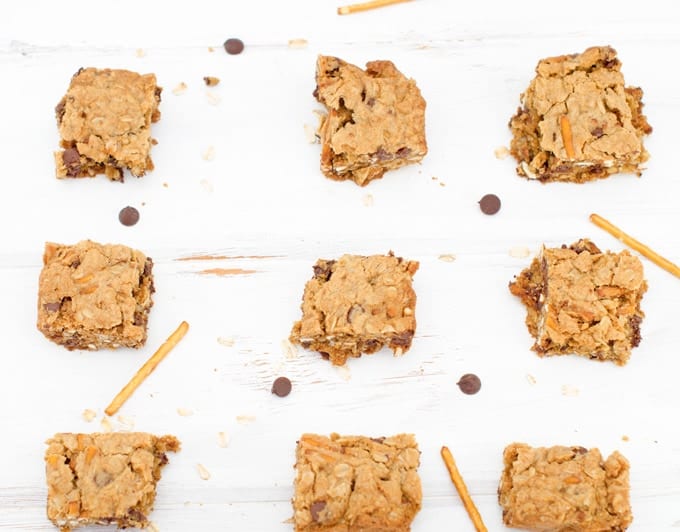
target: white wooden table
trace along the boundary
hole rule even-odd
[[[295,441],[302,432],[368,434],[416,433],[422,452],[423,508],[413,524],[413,531],[473,530],[439,456],[440,446],[449,445],[490,531],[503,530],[496,494],[504,445],[517,440],[536,445],[572,444],[624,452],[630,461],[634,531],[671,531],[680,526],[680,448],[678,370],[680,280],[644,260],[649,289],[643,300],[642,342],[625,368],[574,357],[541,359],[531,352],[521,304],[507,290],[508,281],[532,260],[509,255],[514,246],[558,245],[589,236],[604,249],[621,250],[622,244],[587,222],[591,211],[605,216],[676,263],[680,262],[678,150],[680,23],[671,2],[572,2],[541,5],[526,1],[502,3],[424,0],[346,17],[335,15],[338,1],[160,2],[31,1],[6,3],[0,22],[0,141],[3,165],[2,246],[0,250],[0,323],[3,336],[0,372],[0,530],[50,530],[45,514],[44,440],[59,431],[99,431],[104,406],[182,319],[192,325],[188,335],[124,406],[120,414],[138,430],[178,435],[184,446],[164,470],[152,519],[162,532],[198,530],[287,531],[290,524]],[[580,186],[529,182],[516,177],[512,159],[497,160],[493,150],[509,143],[508,123],[540,57],[580,51],[598,43],[617,48],[628,84],[643,86],[646,113],[655,130],[646,143],[652,157],[642,178],[626,175]],[[357,64],[388,58],[417,81],[427,102],[428,155],[423,163],[390,174],[364,188],[323,178],[318,167],[320,146],[307,143],[303,125],[314,124],[314,64],[318,53],[336,55]],[[37,284],[44,241],[72,243],[84,238],[129,244],[155,260],[156,293],[147,346],[139,351],[71,352],[50,343],[35,329]],[[396,360],[386,350],[336,369],[314,353],[299,350],[294,358],[281,346],[298,314],[303,287],[316,258],[392,251],[422,263],[416,278],[418,330],[411,351]],[[164,89],[161,122],[153,126],[155,172],[118,184],[104,179],[57,181],[51,154],[59,144],[53,109],[81,65],[154,72]],[[454,383],[467,371],[481,376],[481,393],[465,397]],[[502,210],[492,217],[481,214],[476,201],[490,191],[502,198]],[[270,393],[271,382],[281,374],[294,381],[291,395],[281,400]],[[125,204],[139,208],[142,218],[135,227],[122,227],[116,216]],[[227,37],[240,37],[247,45],[242,55],[229,57],[220,46]],[[201,79],[209,74],[223,81],[208,89]],[[303,50],[287,46],[294,37],[309,41]],[[90,424],[80,414],[89,407],[99,414]],[[229,447],[218,446],[219,431],[229,434]],[[208,481],[198,477],[199,462],[212,474]],[[177,260],[197,255],[222,256],[212,260]],[[172,94],[181,81],[189,87],[183,95]],[[212,268],[228,270],[221,275],[201,273]],[[193,410],[192,416],[178,416],[177,408]],[[115,430],[131,428],[114,417]],[[454,262],[439,260],[441,254],[454,254]],[[214,160],[201,158],[212,145]]]

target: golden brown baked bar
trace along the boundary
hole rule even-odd
[[[314,267],[314,276],[305,286],[302,304],[302,319],[294,324],[289,341],[319,352],[337,365],[343,365],[349,357],[359,357],[363,353],[372,354],[387,345],[398,356],[410,348],[416,325],[415,313],[416,295],[412,287],[412,278],[419,266],[419,262],[404,260],[391,254],[385,256],[381,255],[366,256],[346,255],[337,260],[319,259]]]
[[[44,265],[40,275],[38,301],[38,329],[49,339],[70,349],[85,349],[116,348],[121,346],[137,348],[143,346],[147,337],[148,314],[153,304],[152,297],[154,290],[152,272],[153,262],[141,252],[122,245],[100,244],[86,239],[74,245],[46,243],[43,259]]]
[[[78,71],[73,77],[67,92],[55,109],[63,150],[55,152],[56,174],[58,178],[73,177],[90,177],[103,173],[112,181],[123,181],[123,169],[129,169],[131,174],[138,177],[153,169],[150,151],[155,141],[151,136],[150,125],[160,119],[159,105],[161,88],[157,86],[154,73],[142,75],[125,70],[85,68]]]
[[[604,460],[597,448],[588,450],[582,447],[555,446],[548,448],[533,448],[523,443],[513,443],[504,449],[504,469],[498,490],[499,502],[503,510],[503,522],[508,526],[527,530],[561,532],[624,532],[633,520],[629,499],[629,463],[617,450]]]
[[[293,501],[295,532],[347,532],[352,531],[375,532],[408,532],[412,521],[421,507],[422,496],[420,479],[417,472],[420,455],[414,435],[402,434],[386,438],[371,438],[360,436],[340,436],[332,433],[329,437],[313,434],[303,434],[298,443],[296,454],[296,466],[295,493]]]
[[[319,102],[325,105],[328,111],[319,128],[322,147],[321,170],[327,177],[338,180],[350,179],[362,186],[368,184],[371,180],[381,178],[386,171],[420,161],[427,153],[425,130],[425,102],[414,80],[406,78],[390,61],[373,61],[368,63],[365,71],[336,57],[319,56],[316,69],[316,79],[317,87],[314,93]]]
[[[117,524],[118,528],[135,527],[144,528],[149,524],[148,515],[152,509],[156,494],[156,484],[161,477],[161,469],[168,461],[166,453],[179,451],[180,443],[174,436],[157,437],[147,433],[101,433],[85,434],[59,433],[47,441],[48,447],[45,457],[48,492],[47,505],[47,517],[64,532],[76,527],[98,524]]]
[[[641,340],[640,327],[644,314],[640,308],[641,299],[647,288],[641,261],[626,250],[619,253],[601,252],[594,243],[585,238],[567,247],[543,248],[540,254],[509,286],[511,293],[521,298],[527,309],[526,325],[536,340],[533,349],[540,355],[576,354],[599,360],[610,360],[621,366],[628,361],[632,348],[637,346]]]
[[[634,172],[641,176],[642,164],[649,158],[641,139],[652,131],[642,111],[642,89],[635,87],[626,87],[620,68],[621,64],[613,47],[590,47],[582,53],[541,59],[536,68],[536,76],[521,97],[522,104],[509,124],[512,133],[511,152],[518,163],[517,172],[520,176],[544,182],[555,181],[583,182],[608,176],[620,172]]]

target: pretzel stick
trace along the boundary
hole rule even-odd
[[[565,149],[568,157],[572,160],[575,156],[575,153],[573,145],[573,140],[571,126],[569,119],[567,115],[560,115],[560,124],[561,132]]]
[[[444,446],[441,449],[441,455],[449,472],[452,481],[475,528],[476,532],[488,532],[478,511],[471,498],[464,481],[459,472],[454,459],[448,447]]]
[[[680,267],[660,255],[648,247],[624,232],[620,229],[598,215],[593,213],[589,216],[590,221],[644,256],[657,265],[680,278]]]
[[[183,321],[178,327],[158,349],[145,363],[115,397],[104,412],[109,416],[113,416],[138,387],[154,370],[157,366],[164,358],[177,344],[184,336],[188,330],[189,326],[187,322]]]
[[[398,3],[406,2],[412,0],[373,0],[362,3],[349,5],[347,6],[339,7],[337,11],[338,15],[344,15],[364,11],[381,7]]]

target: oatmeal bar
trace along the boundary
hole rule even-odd
[[[416,325],[415,313],[416,295],[412,287],[412,278],[419,266],[419,262],[404,260],[391,254],[387,255],[359,256],[345,255],[337,260],[319,259],[314,267],[314,276],[305,286],[302,304],[302,319],[294,324],[289,341],[319,352],[337,365],[343,365],[349,357],[359,357],[363,353],[371,354],[386,346],[390,347],[396,355],[402,354],[410,348]]]
[[[168,435],[160,437],[144,433],[105,433],[83,434],[59,433],[45,443],[49,444],[45,456],[48,491],[47,506],[47,517],[64,532],[76,527],[98,524],[117,524],[118,528],[135,527],[143,528],[149,525],[148,516],[152,509],[156,493],[156,484],[161,477],[161,470],[168,462],[165,452],[178,452],[181,443],[173,436]]]
[[[62,150],[55,152],[56,174],[58,178],[75,177],[91,177],[103,173],[112,181],[123,181],[123,168],[129,169],[132,175],[139,177],[154,168],[149,152],[155,140],[151,138],[150,125],[160,119],[159,105],[161,90],[156,84],[155,74],[140,74],[124,70],[86,68],[80,70],[73,76],[68,91],[56,107],[55,112],[60,133]]]
[[[116,348],[121,346],[137,348],[143,346],[147,337],[148,313],[153,303],[151,296],[154,291],[152,272],[153,261],[141,252],[122,245],[100,244],[86,239],[74,245],[46,243],[43,259],[44,266],[40,275],[38,302],[38,329],[49,339],[70,349],[85,349]]]
[[[499,502],[503,510],[503,521],[507,526],[537,531],[624,532],[633,520],[629,500],[629,463],[617,450],[604,461],[598,449],[592,448],[555,446],[548,448],[533,448],[521,443],[513,443],[504,449],[504,469],[498,490]]]
[[[520,176],[544,182],[555,181],[583,182],[608,176],[620,172],[633,172],[641,176],[642,164],[649,158],[642,142],[643,136],[653,131],[642,111],[642,89],[635,87],[626,87],[615,50],[610,47],[592,47],[579,54],[547,58],[539,61],[535,77],[521,97],[522,105],[509,123],[512,133],[511,152],[518,163],[517,172]]]
[[[414,435],[402,434],[386,438],[373,438],[332,434],[328,437],[314,434],[304,434],[299,440],[296,453],[296,466],[295,493],[293,501],[295,532],[329,531],[408,532],[412,521],[420,509],[422,497],[420,480],[417,471],[420,455]]]
[[[321,171],[329,178],[339,180],[350,179],[362,186],[368,184],[371,180],[381,178],[386,171],[421,161],[427,152],[425,133],[425,103],[414,80],[406,78],[390,61],[374,61],[367,63],[366,71],[335,57],[319,56],[316,69],[316,89],[314,93],[319,102],[326,106],[328,113],[323,119],[319,128],[322,147],[321,160]]]
[[[585,238],[568,247],[554,248],[543,248],[540,254],[509,286],[511,293],[519,297],[527,308],[526,325],[536,341],[532,349],[542,356],[547,355],[576,354],[600,360],[610,360],[619,365],[627,363],[632,347],[637,347],[641,338],[639,327],[644,314],[640,308],[640,302],[647,287],[640,260],[625,250],[619,253],[601,252],[595,244]]]

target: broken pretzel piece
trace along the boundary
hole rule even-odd
[[[369,10],[386,6],[394,4],[406,2],[412,0],[371,0],[371,1],[339,7],[337,11],[338,15],[344,15]]]
[[[177,344],[184,336],[188,330],[189,326],[187,322],[183,321],[178,327],[137,372],[116,396],[105,410],[105,413],[110,416],[114,415],[139,386],[153,371],[163,359]]]
[[[597,214],[594,213],[589,216],[590,221],[616,238],[634,250],[638,252],[660,267],[671,273],[677,277],[680,277],[680,267],[660,255],[647,246],[643,244]]]
[[[481,517],[471,497],[463,479],[457,467],[454,458],[447,446],[441,447],[441,455],[449,473],[452,481],[475,528],[476,532],[487,532],[487,529],[483,522]]]

